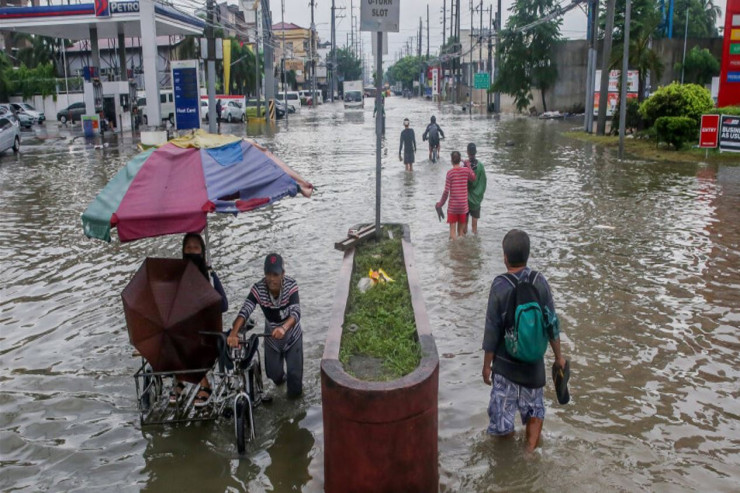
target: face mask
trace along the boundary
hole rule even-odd
[[[207,279],[208,277],[208,271],[206,263],[203,255],[199,254],[185,253],[187,254],[183,254],[183,258],[189,260],[195,264],[196,266]]]

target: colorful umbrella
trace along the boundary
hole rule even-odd
[[[202,133],[197,133],[191,136],[173,140],[161,147],[143,152],[132,159],[113,178],[90,204],[82,216],[83,230],[88,237],[111,241],[111,227],[116,227],[120,241],[126,242],[148,237],[187,232],[202,231],[206,225],[206,216],[208,212],[235,213],[247,211],[273,203],[286,196],[294,196],[299,192],[308,197],[314,188],[274,155],[256,143],[234,137],[225,137]]]
[[[215,337],[199,335],[200,331],[220,333],[222,329],[221,308],[221,297],[193,263],[187,260],[159,258],[147,258],[122,293],[125,317],[131,343],[151,365],[154,371],[176,371],[209,368],[217,356],[217,341]],[[184,380],[196,383],[202,378],[202,374],[189,373],[183,376]]]

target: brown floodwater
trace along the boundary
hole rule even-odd
[[[472,116],[427,102],[388,97],[383,179],[383,221],[409,223],[425,299],[440,355],[439,420],[440,491],[448,492],[521,491],[738,491],[740,475],[740,166],[619,161],[613,151],[562,136],[563,132],[581,125],[578,119],[546,122],[525,118]],[[257,437],[242,458],[237,455],[232,422],[140,428],[132,375],[138,366],[125,327],[120,293],[146,256],[179,256],[180,237],[150,239],[123,245],[85,239],[79,215],[115,172],[137,152],[130,136],[97,150],[79,138],[25,139],[20,156],[0,155],[0,488],[4,491],[236,491],[323,491],[323,442],[319,366],[342,254],[332,248],[353,223],[374,221],[375,149],[371,103],[362,111],[344,111],[338,102],[296,115],[273,131],[250,125],[246,130],[317,186],[315,197],[286,199],[272,207],[234,217],[221,215],[210,222],[213,261],[232,304],[224,322],[230,324],[251,284],[261,277],[262,259],[267,252],[280,251],[301,289],[305,350],[304,398],[289,402],[279,391],[272,403],[256,410]],[[500,245],[505,232],[516,227],[527,230],[532,238],[531,265],[548,276],[562,322],[564,354],[571,360],[571,404],[559,407],[549,380],[545,394],[547,409],[542,446],[531,458],[524,455],[520,424],[517,439],[501,442],[486,437],[488,388],[481,380],[482,332],[491,278],[504,269]],[[489,180],[478,235],[450,244],[446,225],[437,221],[434,205],[442,192],[451,149],[464,150],[469,140],[476,143]],[[396,157],[402,118],[410,117],[421,150],[413,174],[406,173]],[[443,163],[429,164],[420,134],[434,113],[448,137],[442,144]],[[224,125],[221,130],[244,134],[242,125]]]

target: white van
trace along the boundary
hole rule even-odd
[[[301,97],[298,91],[288,91],[286,95],[287,97],[287,102],[288,106],[292,106],[296,110],[300,110],[302,106],[301,101]],[[282,102],[284,92],[279,94],[279,98]]]
[[[160,90],[160,112],[162,121],[169,120],[174,126],[175,118],[175,108],[173,92],[170,88],[167,90]],[[148,117],[146,109],[146,100],[144,91],[139,91],[137,95],[139,96],[138,107],[139,114],[143,115],[142,117],[144,125],[148,125]]]

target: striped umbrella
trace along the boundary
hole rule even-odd
[[[111,180],[82,214],[83,231],[88,237],[111,241],[111,228],[116,227],[121,243],[161,235],[201,231],[206,227],[208,213],[217,212],[235,214],[271,204],[286,196],[294,196],[299,192],[310,198],[313,187],[274,155],[256,143],[234,137],[226,137],[197,132],[191,136],[173,140],[158,148],[145,151],[131,159]]]

